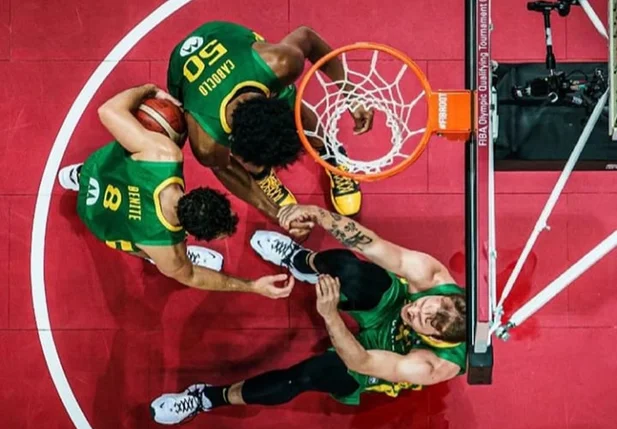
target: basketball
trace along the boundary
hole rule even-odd
[[[177,106],[168,100],[151,98],[144,101],[139,107],[135,115],[141,124],[148,130],[161,133],[167,136],[182,148],[186,138],[186,133],[187,127],[182,110]]]

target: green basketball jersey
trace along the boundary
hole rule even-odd
[[[261,36],[246,27],[226,22],[211,22],[203,25],[192,32],[173,49],[168,68],[167,83],[170,94],[182,101],[185,110],[189,112],[206,132],[220,144],[229,147],[228,138],[231,128],[226,119],[226,106],[241,89],[251,87],[261,90],[269,97],[274,96],[287,99],[292,107],[295,97],[295,86],[283,88],[277,77],[252,46],[255,42],[264,40]]]
[[[458,365],[461,369],[459,374],[464,374],[466,367],[466,343],[446,344],[433,341],[429,338],[418,334],[408,326],[404,324],[400,314],[401,309],[405,304],[426,296],[443,296],[460,294],[464,293],[462,288],[453,284],[440,285],[420,293],[408,294],[408,282],[389,272],[392,279],[392,286],[382,297],[381,301],[375,309],[368,311],[350,311],[350,315],[359,323],[361,329],[357,338],[365,349],[385,350],[404,355],[415,349],[428,349],[442,359],[446,360]],[[381,392],[394,397],[398,396],[400,391],[406,389],[420,390],[422,386],[405,383],[395,383],[350,371],[349,372],[359,384],[360,388],[352,394],[345,397],[336,397],[337,400],[350,405],[359,404],[361,392]]]
[[[178,184],[184,188],[183,169],[183,162],[156,162],[136,161],[118,142],[112,142],[93,153],[86,161],[80,171],[77,209],[79,216],[93,234],[99,239],[106,242],[110,247],[129,252],[139,251],[137,245],[165,246],[177,244],[185,239],[186,234],[183,228],[171,225],[163,216],[159,196],[160,192],[169,185]]]

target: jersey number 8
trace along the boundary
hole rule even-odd
[[[117,211],[121,204],[122,200],[122,195],[119,189],[111,185],[108,185],[105,191],[103,199],[103,207],[112,211]]]

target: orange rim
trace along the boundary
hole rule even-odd
[[[310,143],[304,131],[301,118],[301,109],[303,97],[308,83],[314,74],[327,62],[345,52],[367,49],[375,50],[386,53],[405,63],[418,77],[425,92],[425,96],[429,97],[432,91],[427,78],[416,63],[399,50],[386,45],[368,42],[360,42],[335,49],[317,61],[308,71],[299,84],[294,113],[296,125],[302,143],[311,156],[323,167],[335,174],[349,177],[359,181],[374,181],[393,176],[406,168],[418,159],[425,149],[430,139],[432,132],[428,127],[414,151],[402,162],[390,168],[380,172],[371,174],[359,174],[342,171],[324,161]],[[429,109],[429,123],[433,123],[431,116],[433,109]]]
[[[295,123],[302,143],[309,154],[324,168],[335,174],[345,176],[360,181],[374,181],[390,177],[402,171],[417,160],[423,153],[433,133],[442,134],[452,139],[465,139],[471,130],[471,95],[469,91],[447,91],[433,92],[425,75],[418,65],[401,51],[386,45],[369,42],[360,42],[335,49],[317,61],[308,71],[300,82],[294,108]],[[427,127],[419,143],[414,150],[405,160],[394,166],[381,172],[361,174],[343,171],[338,169],[322,159],[310,143],[306,135],[302,124],[301,111],[303,96],[310,80],[318,70],[327,62],[343,53],[365,49],[363,50],[375,50],[386,53],[406,64],[417,76],[427,97],[428,111]],[[444,119],[443,114],[444,107],[440,106],[441,97],[443,93],[447,99],[447,111],[452,113]]]

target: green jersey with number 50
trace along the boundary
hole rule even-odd
[[[170,94],[182,101],[184,107],[207,133],[220,144],[230,147],[228,138],[231,128],[226,119],[226,106],[241,89],[251,87],[260,90],[268,97],[273,96],[287,99],[292,107],[295,97],[295,86],[290,86],[283,89],[276,75],[252,47],[255,42],[264,40],[261,36],[246,27],[226,22],[211,22],[203,25],[191,33],[175,47],[171,55],[168,69],[167,82]]]
[[[175,245],[186,238],[184,228],[172,225],[164,218],[159,197],[162,190],[171,185],[177,184],[184,188],[183,171],[183,162],[151,162],[134,160],[129,152],[116,142],[112,142],[93,153],[86,161],[80,170],[77,209],[79,216],[91,232],[110,247],[129,252],[139,252],[138,245],[165,246]]]

